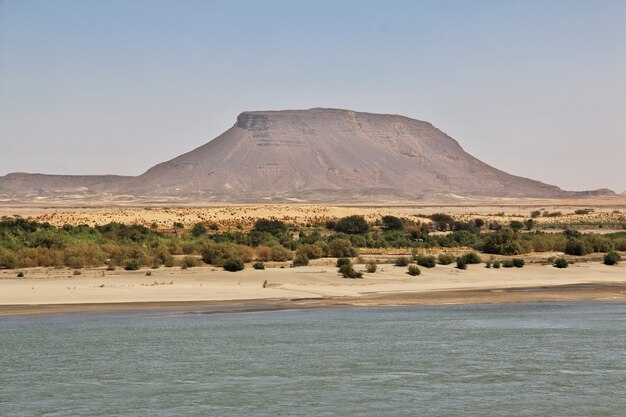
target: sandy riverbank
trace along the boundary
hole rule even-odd
[[[412,277],[405,273],[406,269],[383,264],[375,274],[366,274],[364,279],[351,280],[341,278],[334,267],[326,265],[314,265],[298,268],[271,268],[261,271],[249,269],[234,274],[210,267],[193,268],[188,270],[172,269],[153,270],[151,276],[145,276],[147,271],[105,271],[101,269],[86,270],[80,275],[72,275],[72,270],[40,269],[26,270],[26,278],[16,278],[14,271],[0,271],[0,315],[27,314],[80,311],[211,307],[220,306],[296,308],[335,306],[375,306],[554,301],[626,301],[626,264],[611,267],[596,263],[579,263],[562,270],[547,266],[532,264],[520,269],[487,269],[482,265],[472,265],[463,272],[451,266],[438,266],[432,269],[422,268],[422,276]]]

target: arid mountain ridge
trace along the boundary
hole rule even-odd
[[[256,202],[287,201],[326,202],[396,200],[418,200],[436,196],[458,196],[563,198],[574,197],[616,195],[612,191],[605,189],[583,192],[571,192],[537,181],[512,175],[485,164],[464,151],[458,142],[427,122],[411,119],[403,116],[365,113],[347,110],[314,108],[306,110],[260,111],[240,113],[234,126],[213,140],[189,152],[155,166],[137,177],[52,175],[15,173],[0,177],[0,199],[122,198],[159,200]]]

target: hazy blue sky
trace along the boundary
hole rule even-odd
[[[246,110],[328,107],[398,114],[429,121],[459,141],[468,152],[497,168],[574,190],[609,186],[619,192],[626,190],[626,1],[320,1],[128,1],[62,1],[0,0],[0,175],[15,171],[78,174],[139,174],[151,166],[203,144],[234,124],[237,114]]]

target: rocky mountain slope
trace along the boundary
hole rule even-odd
[[[82,179],[71,184],[87,188],[90,193],[110,193],[116,195],[130,195],[140,198],[173,198],[214,201],[259,201],[297,199],[308,201],[362,201],[388,198],[413,200],[438,195],[528,197],[564,197],[577,195],[537,181],[512,175],[487,165],[464,151],[456,141],[429,123],[401,116],[363,113],[346,110],[316,108],[303,110],[245,112],[239,115],[234,126],[207,144],[171,160],[157,165],[138,177],[101,177],[103,181]],[[46,192],[56,184],[51,178],[44,182],[42,177],[33,177],[26,188]],[[0,194],[7,193],[7,176],[0,179]],[[613,194],[608,190],[597,190],[589,195]]]

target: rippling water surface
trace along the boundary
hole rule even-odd
[[[0,416],[348,416],[624,416],[626,412],[626,303],[552,303],[431,307],[301,310],[230,314],[171,315],[167,312],[72,314],[0,319]]]

